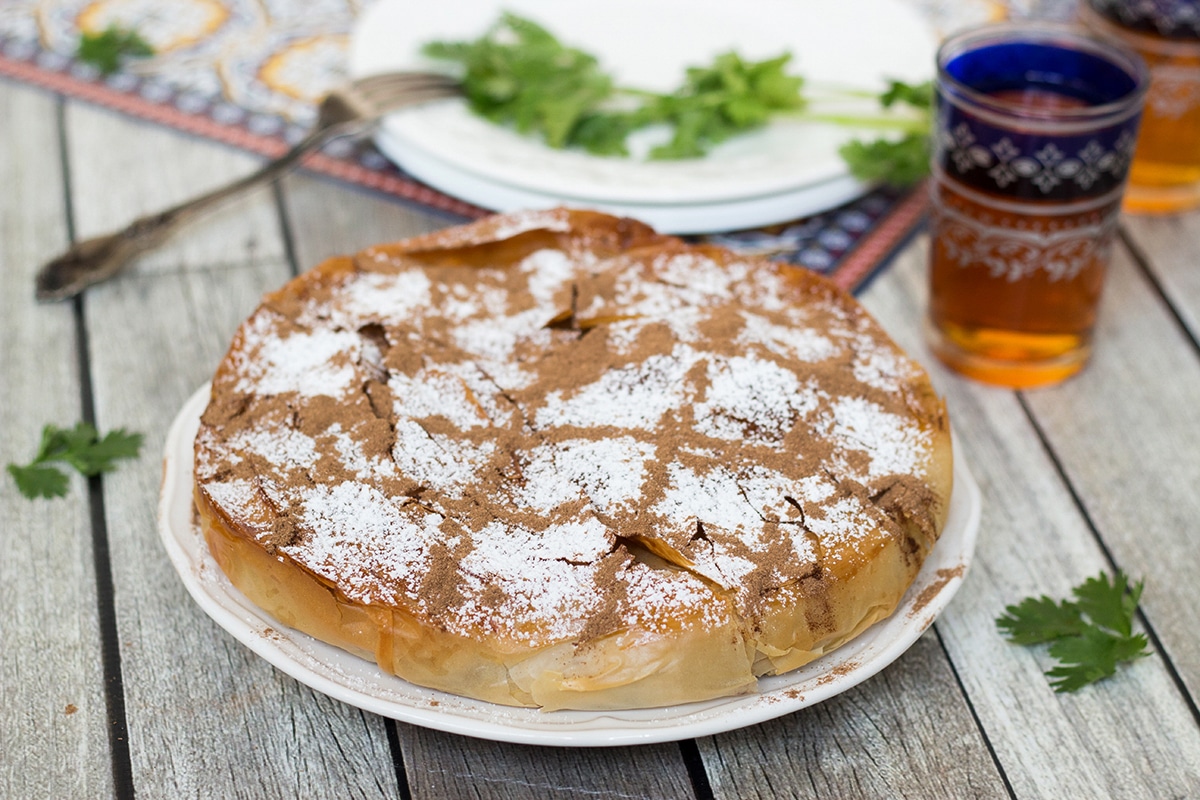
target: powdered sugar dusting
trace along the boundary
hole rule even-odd
[[[392,450],[392,456],[399,470],[418,484],[456,498],[462,497],[467,488],[476,480],[478,472],[488,463],[496,448],[492,442],[475,444],[458,441],[444,434],[430,433],[414,420],[399,420],[395,427],[396,443]]]
[[[807,362],[817,362],[833,357],[837,351],[830,339],[822,333],[810,328],[780,325],[760,315],[748,313],[743,313],[745,324],[738,338],[739,344],[748,345],[760,344],[770,351],[786,358],[792,358]]]
[[[765,521],[794,521],[804,513],[793,504],[796,498],[818,503],[826,498],[817,487],[809,487],[806,483],[756,464],[752,464],[740,470],[737,476],[737,483],[742,495],[751,508]]]
[[[733,531],[755,528],[758,521],[746,501],[735,476],[718,465],[703,474],[676,463],[668,464],[669,485],[662,498],[651,510],[675,528],[694,528],[698,522]]]
[[[709,388],[704,400],[696,404],[697,430],[716,438],[735,440],[743,438],[769,442],[777,440],[782,432],[791,428],[796,419],[805,415],[817,405],[815,399],[801,387],[795,374],[773,363],[748,356],[740,356],[730,359],[712,359],[709,364]]]
[[[896,392],[906,383],[919,379],[921,372],[920,368],[896,349],[882,346],[872,341],[865,334],[857,333],[854,337],[854,360],[852,366],[855,378],[863,384],[888,392]]]
[[[317,486],[303,494],[302,509],[306,527],[311,531],[302,545],[283,548],[285,552],[297,553],[302,547],[305,563],[319,574],[342,585],[350,595],[366,603],[386,602],[392,599],[396,588],[404,585],[427,559],[429,544],[440,539],[438,515],[424,512],[409,514],[394,500],[385,496],[376,488],[356,482],[345,482],[330,486]],[[390,586],[379,580],[379,575],[388,575],[396,582]]]
[[[501,616],[536,623],[538,634],[554,641],[576,636],[596,608],[598,598],[595,580],[596,563],[612,549],[611,538],[603,525],[593,517],[563,521],[554,537],[548,539],[539,532],[519,526],[493,522],[475,535],[476,546],[462,561],[462,570],[478,591],[463,606],[458,624]],[[501,588],[505,597],[500,608],[484,607],[478,599],[489,584]]]
[[[237,385],[238,392],[275,395],[293,392],[306,397],[321,395],[341,397],[355,381],[356,373],[353,365],[358,356],[359,338],[355,333],[332,330],[320,330],[312,332],[295,332],[285,336],[272,335],[250,328],[246,340],[247,357],[244,372]]]
[[[258,498],[258,491],[253,481],[244,479],[222,480],[211,480],[205,483],[205,489],[214,503],[242,519],[258,517],[255,512]]]
[[[546,514],[558,507],[586,497],[600,513],[614,513],[623,506],[628,508],[642,495],[647,462],[655,456],[655,445],[629,436],[601,439],[575,439],[553,444],[547,443],[534,448],[524,469],[525,484],[513,494],[514,499],[537,513]]]
[[[701,579],[687,572],[652,569],[640,564],[635,564],[622,575],[626,594],[623,610],[648,634],[670,635],[678,627],[706,629],[730,623],[726,605],[714,601],[712,592]],[[687,614],[667,613],[674,610],[687,610]]]
[[[510,359],[513,350],[521,341],[550,342],[550,333],[543,328],[551,315],[546,309],[537,308],[510,315],[495,317],[489,316],[463,323],[454,332],[455,343],[476,358],[481,368],[498,382],[507,387],[518,388],[525,386],[534,378],[533,374]]]
[[[640,364],[613,370],[604,374],[597,382],[582,387],[570,396],[555,392],[547,397],[544,407],[537,412],[537,425],[543,429],[568,426],[589,427],[609,426],[652,431],[670,409],[678,407],[684,400],[684,376],[698,356],[683,345],[670,355],[652,356]]]
[[[842,496],[822,507],[821,515],[815,515],[806,521],[805,528],[820,540],[823,557],[829,562],[859,555],[869,555],[861,549],[870,538],[855,534],[860,531],[874,528],[879,522],[878,518],[868,512],[859,499],[849,496]]]
[[[865,476],[857,476],[863,479],[875,478],[893,474],[913,473],[919,476],[924,474],[923,465],[928,457],[930,444],[928,435],[915,426],[907,424],[898,416],[861,397],[841,397],[832,402],[828,423],[830,435],[851,449],[866,452],[870,457],[870,466]]]
[[[857,557],[885,532],[887,521],[868,499],[896,475],[923,475],[932,451],[931,435],[906,406],[900,390],[924,374],[829,293],[798,296],[779,271],[757,262],[677,247],[655,258],[621,255],[606,259],[548,245],[503,266],[428,268],[382,248],[360,256],[364,271],[339,277],[288,318],[264,307],[242,326],[241,345],[227,357],[230,393],[275,401],[250,424],[203,426],[197,440],[197,478],[213,503],[267,539],[274,514],[297,520],[298,535],[278,549],[362,603],[407,603],[443,630],[470,636],[479,630],[537,647],[629,627],[662,634],[672,625],[728,625],[729,609],[707,580],[728,589],[737,614],[752,615],[757,592],[794,584],[817,562]],[[538,229],[569,235],[570,221],[562,212],[526,212],[453,234],[439,246],[480,244]],[[637,544],[658,539],[657,559],[686,551],[687,565],[637,559]],[[422,588],[437,570],[452,571],[451,588],[435,596]],[[608,366],[590,371],[574,361],[602,349]]]
[[[317,447],[314,439],[296,430],[282,427],[265,431],[253,430],[238,433],[231,437],[230,445],[243,453],[256,455],[268,463],[279,465],[284,471],[309,466],[317,460]]]
[[[387,478],[397,477],[397,468],[394,460],[366,454],[359,440],[342,430],[340,424],[336,424],[329,429],[329,433],[334,437],[334,447],[340,463],[361,481],[374,482]]]
[[[366,323],[384,319],[400,319],[429,305],[431,298],[430,279],[420,270],[408,270],[393,275],[367,272],[347,283],[338,304],[333,307],[317,305],[307,307],[299,318],[300,323],[309,326],[328,324],[352,331]],[[326,324],[319,316],[333,312]]]
[[[532,230],[539,229],[561,232],[569,232],[571,228],[571,221],[565,216],[553,210],[525,210],[511,213],[501,217],[494,218],[494,227],[489,234],[489,238],[498,241],[502,241]]]
[[[394,410],[399,417],[413,419],[424,419],[432,417],[443,417],[456,427],[465,430],[487,425],[489,420],[483,409],[468,392],[465,382],[458,376],[436,368],[421,369],[415,376],[397,375],[392,377],[390,383],[395,397]]]
[[[542,250],[534,253],[522,263],[521,268],[528,276],[528,289],[535,302],[542,307],[549,306],[563,287],[569,286],[577,274],[580,264],[569,259],[562,252],[553,250]]]

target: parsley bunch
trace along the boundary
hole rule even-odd
[[[82,32],[77,50],[77,56],[81,61],[92,64],[98,68],[102,74],[108,75],[117,71],[125,57],[147,57],[155,54],[152,46],[139,34],[134,30],[124,29],[113,23],[101,32]]]
[[[535,22],[507,12],[479,39],[468,42],[430,42],[422,48],[425,56],[461,63],[468,104],[475,112],[494,122],[511,125],[522,134],[539,133],[551,148],[577,147],[599,155],[628,155],[626,140],[632,132],[654,125],[668,125],[672,132],[670,141],[651,150],[651,159],[689,158],[703,156],[709,148],[736,133],[763,126],[774,112],[801,109],[805,103],[800,92],[804,80],[784,72],[790,55],[749,63],[733,52],[718,56],[710,66],[688,68],[683,85],[673,93],[662,94],[616,85],[594,56],[559,42],[555,36]]]
[[[470,109],[493,122],[511,126],[521,134],[540,135],[551,148],[579,148],[599,156],[629,156],[628,136],[649,126],[665,126],[671,133],[668,141],[651,149],[650,159],[682,159],[703,157],[711,148],[735,135],[765,125],[774,115],[785,113],[814,121],[900,131],[903,137],[851,142],[839,151],[854,177],[870,182],[881,181],[901,186],[917,182],[928,173],[931,82],[914,86],[894,80],[880,96],[870,95],[886,112],[894,106],[908,112],[858,116],[808,114],[803,77],[786,73],[790,52],[754,63],[731,51],[720,55],[709,65],[688,68],[682,85],[672,93],[658,93],[616,85],[594,56],[564,44],[537,22],[506,12],[483,36],[473,41],[427,43],[421,52],[430,57],[459,63],[463,71],[463,83]],[[863,92],[844,92],[849,96],[863,96]]]
[[[1024,645],[1050,643],[1049,654],[1060,663],[1046,673],[1057,692],[1070,692],[1114,674],[1118,664],[1150,655],[1146,634],[1132,632],[1132,623],[1145,583],[1140,581],[1131,587],[1125,573],[1118,571],[1111,582],[1103,572],[1072,589],[1074,600],[1055,601],[1047,596],[1025,598],[1020,604],[1007,606],[1006,613],[996,620],[997,627],[1014,643]]]
[[[72,467],[85,476],[91,476],[116,469],[116,460],[137,457],[142,441],[142,433],[127,433],[124,429],[114,430],[102,437],[92,425],[80,421],[72,430],[49,425],[44,426],[37,455],[29,464],[22,466],[10,463],[6,467],[21,493],[28,498],[65,496],[68,488],[68,476],[49,462],[62,462]]]

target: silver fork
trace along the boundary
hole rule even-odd
[[[462,94],[458,80],[442,74],[423,72],[394,72],[365,77],[329,93],[319,104],[316,122],[308,133],[284,154],[249,175],[161,211],[140,217],[122,230],[81,241],[40,268],[36,278],[36,298],[41,301],[61,300],[75,296],[88,287],[114,276],[135,256],[159,245],[172,232],[212,207],[259,184],[276,179],[298,164],[306,154],[335,137],[366,132],[385,114],[402,107]]]

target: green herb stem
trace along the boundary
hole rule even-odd
[[[850,114],[802,113],[788,116],[808,122],[833,124],[838,126],[905,133],[924,134],[929,132],[929,122],[927,118],[907,117],[909,118],[873,116],[861,116]]]

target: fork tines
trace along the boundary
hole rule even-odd
[[[462,92],[460,80],[444,73],[413,71],[399,71],[373,74],[354,80],[350,86],[366,99],[377,102],[397,95],[424,94],[428,93],[435,96],[439,93],[454,94]]]

